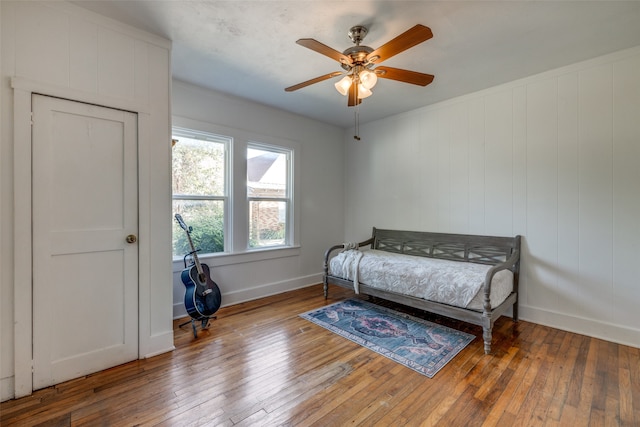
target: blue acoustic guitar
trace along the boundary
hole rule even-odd
[[[179,225],[186,233],[192,251],[187,256],[191,256],[193,260],[193,264],[185,268],[181,274],[181,279],[186,288],[185,293],[184,302],[187,312],[193,320],[203,320],[203,327],[220,307],[221,303],[221,294],[217,284],[210,278],[210,269],[206,264],[200,263],[191,236],[192,227],[186,225],[180,214],[175,214],[175,218]]]

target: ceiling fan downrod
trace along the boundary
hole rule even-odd
[[[368,29],[366,27],[362,26],[355,26],[351,27],[348,33],[349,38],[351,39],[356,46],[359,46],[362,41],[368,33]]]

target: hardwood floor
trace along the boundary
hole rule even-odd
[[[324,301],[320,285],[308,288],[221,309],[215,322],[194,341],[190,327],[175,328],[176,351],[152,358],[133,362],[36,392],[31,396],[2,403],[0,407],[0,425],[5,426],[122,426],[145,425],[180,426],[224,425],[229,426],[307,426],[377,425],[384,426],[422,425],[463,426],[640,426],[640,349],[615,344],[526,322],[514,323],[504,316],[495,323],[492,356],[483,355],[482,328],[408,309],[404,311],[477,335],[475,339],[431,380],[303,319],[297,314],[353,296],[352,292],[331,286],[329,300]]]

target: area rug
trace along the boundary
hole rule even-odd
[[[350,299],[301,314],[301,317],[342,336],[431,378],[475,338],[473,335],[440,325],[358,299]]]

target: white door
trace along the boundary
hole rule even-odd
[[[138,358],[138,248],[135,242],[138,227],[137,166],[137,114],[34,94],[32,101],[33,119],[32,155],[33,259],[33,388],[38,389],[133,360]]]

